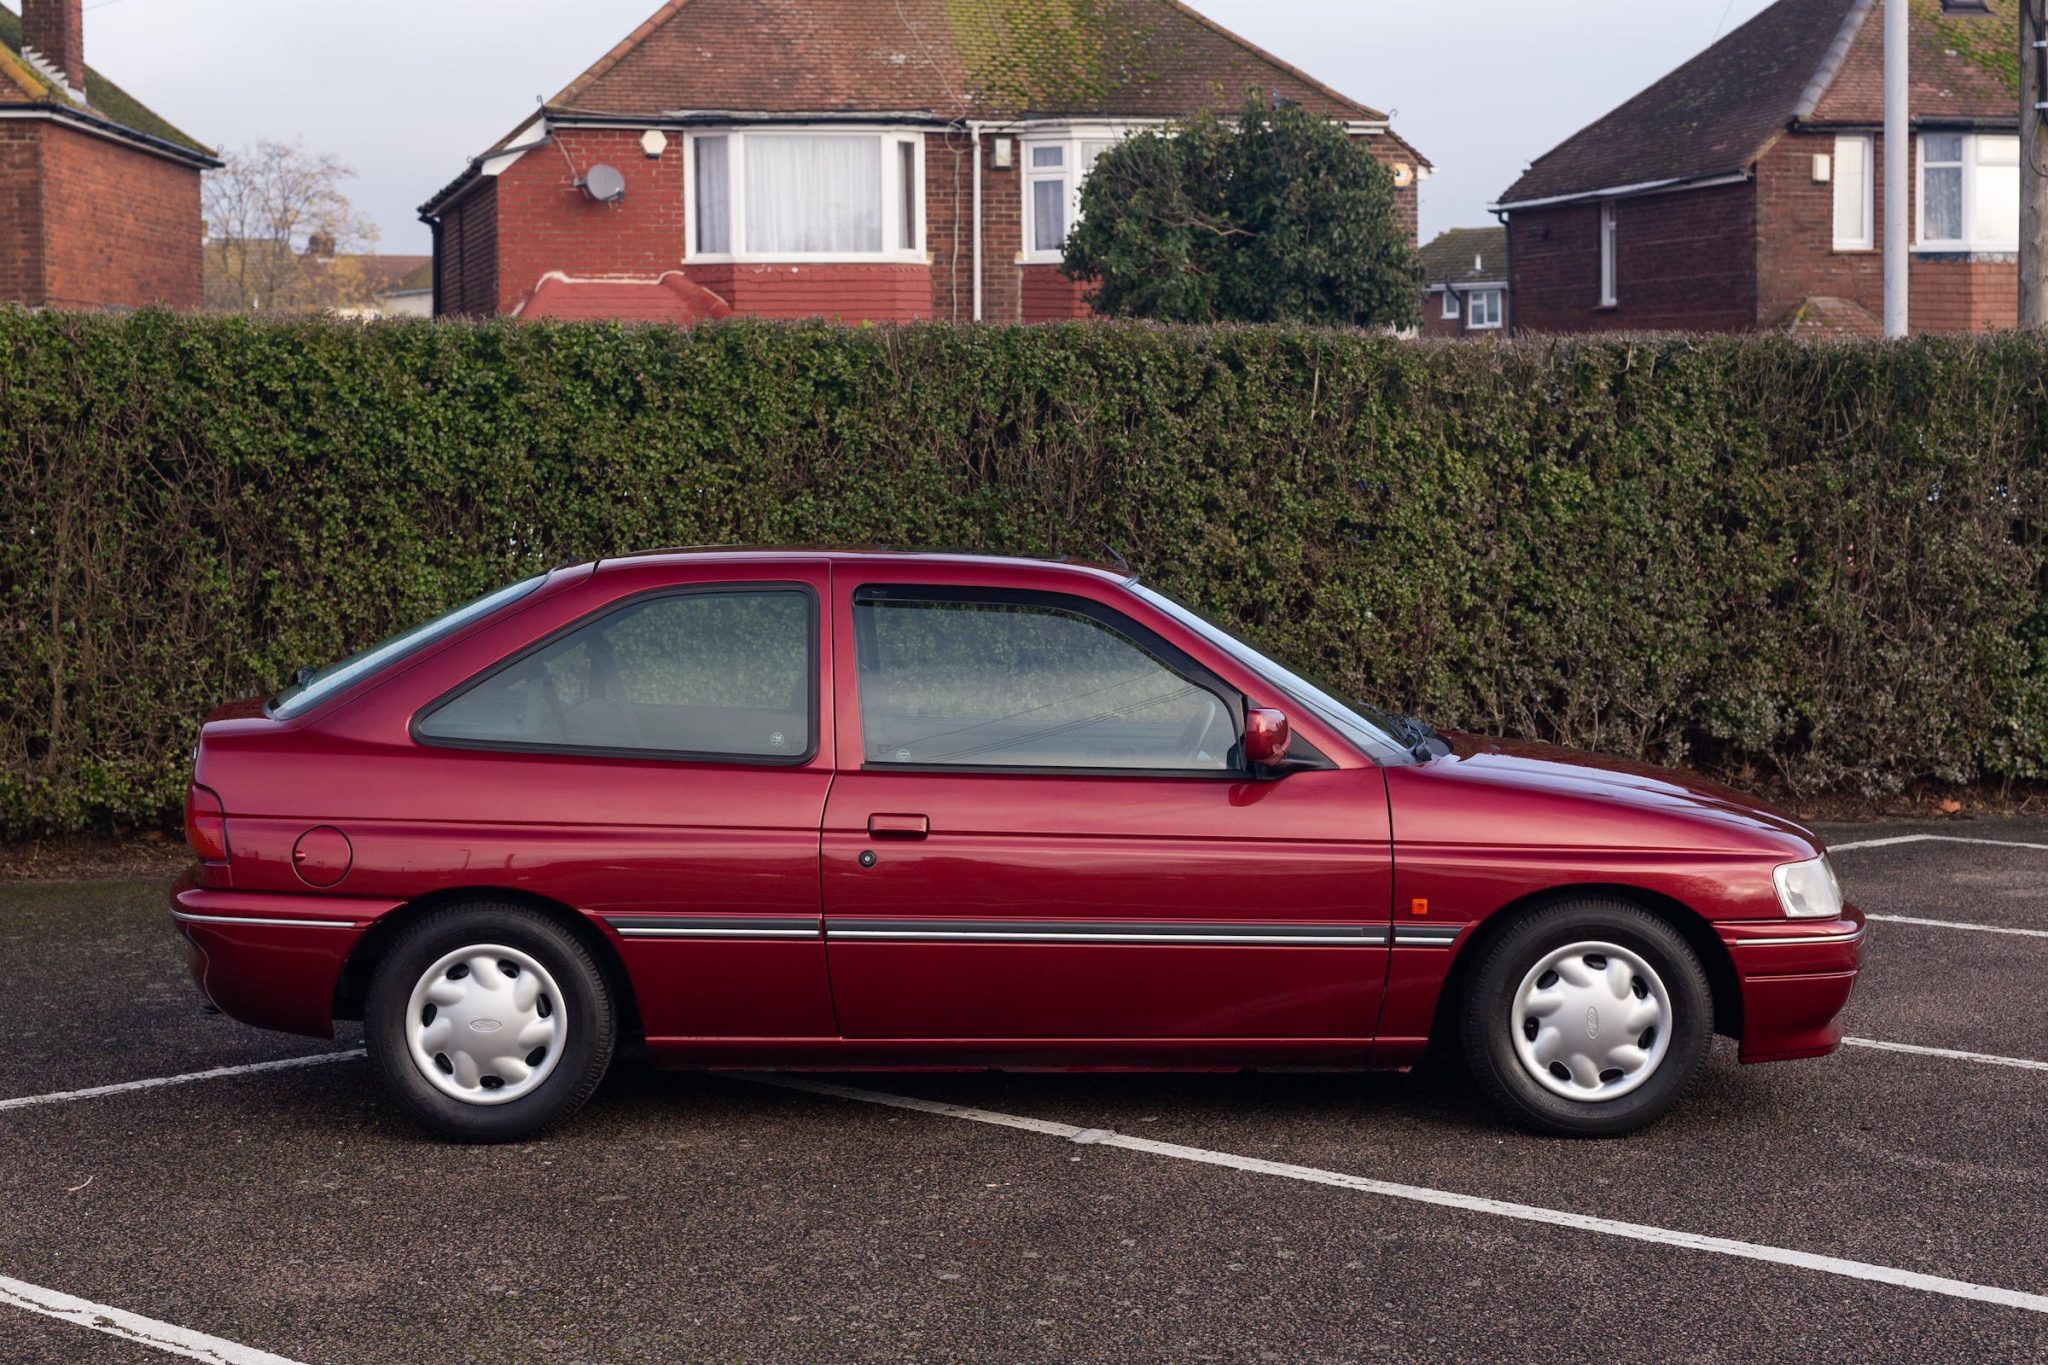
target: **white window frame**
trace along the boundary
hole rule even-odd
[[[1915,140],[1915,250],[1931,252],[1981,252],[2014,253],[2019,249],[2016,221],[2010,238],[1985,237],[1978,219],[1977,188],[1979,147],[1983,138],[1994,137],[2018,141],[2016,134],[1974,132],[1963,130],[1932,130],[1918,134]],[[1928,238],[1926,226],[1926,207],[1928,199],[1925,189],[1928,167],[1926,143],[1930,137],[1959,137],[1962,141],[1962,161],[1937,163],[1943,168],[1961,165],[1962,236],[1954,239]]]
[[[1462,316],[1461,305],[1455,290],[1447,285],[1443,290],[1443,295],[1441,317],[1446,320],[1455,320]]]
[[[698,263],[927,263],[927,178],[924,133],[890,126],[789,124],[697,128],[688,134],[684,151],[685,183],[685,260]],[[745,239],[745,139],[750,133],[763,136],[794,135],[881,139],[881,250],[877,252],[764,252],[748,250]],[[698,230],[697,141],[701,138],[727,138],[729,251],[708,254],[697,250]],[[907,143],[914,147],[917,184],[912,203],[917,216],[910,248],[901,247],[903,195],[900,146]]]
[[[1836,136],[1831,172],[1832,247],[1837,251],[1859,251],[1874,249],[1874,189],[1875,175],[1874,164],[1875,142],[1870,134]],[[1861,172],[1861,235],[1844,236],[1841,229],[1841,200],[1843,188],[1844,147],[1852,145],[1859,149]]]
[[[1485,330],[1497,330],[1503,327],[1504,311],[1504,291],[1496,287],[1467,289],[1467,329],[1472,331]],[[1481,297],[1491,299],[1490,307],[1483,311],[1480,306]],[[1486,321],[1478,320],[1483,316],[1491,319]]]
[[[1601,201],[1599,222],[1600,288],[1599,305],[1604,308],[1618,306],[1618,223],[1615,200]]]
[[[1021,184],[1022,244],[1020,259],[1025,264],[1059,264],[1063,259],[1063,246],[1042,250],[1035,242],[1034,186],[1040,182],[1062,179],[1067,180],[1067,221],[1069,233],[1080,220],[1081,190],[1092,164],[1082,168],[1083,146],[1094,143],[1115,144],[1130,134],[1135,125],[1117,124],[1076,125],[1023,133],[1018,144],[1019,179]],[[1033,149],[1056,145],[1065,149],[1062,167],[1039,170],[1033,166]]]

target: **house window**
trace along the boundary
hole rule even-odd
[[[1024,208],[1027,232],[1026,261],[1053,264],[1061,259],[1065,239],[1079,216],[1081,186],[1098,159],[1114,143],[1112,138],[1091,136],[1049,140],[1032,140],[1024,143]]]
[[[1448,320],[1458,318],[1461,312],[1459,300],[1454,290],[1446,286],[1443,293],[1441,317]]]
[[[1600,250],[1600,307],[1613,307],[1618,303],[1617,286],[1618,230],[1615,204],[1612,200],[1602,202],[1600,212],[1599,242]]]
[[[1926,133],[1919,138],[1919,191],[1917,241],[1922,249],[1961,251],[2017,251],[2019,210],[2018,143],[2017,136],[1959,133]]]
[[[922,138],[915,134],[799,129],[779,129],[694,135],[693,188],[689,205],[696,256],[743,260],[849,261],[922,258]]]
[[[1873,204],[1872,139],[1867,136],[1841,136],[1835,140],[1832,173],[1833,197],[1833,244],[1836,250],[1870,249],[1873,245]]]
[[[1467,297],[1467,325],[1470,330],[1499,329],[1502,325],[1502,291],[1498,289],[1471,290]]]

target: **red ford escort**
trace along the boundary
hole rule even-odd
[[[185,821],[198,862],[173,891],[173,913],[201,988],[222,1011],[249,1024],[321,1037],[356,1017],[392,1095],[431,1129],[471,1140],[522,1137],[577,1110],[629,1035],[659,1064],[707,1069],[1401,1067],[1454,1040],[1486,1096],[1523,1123],[1554,1134],[1620,1134],[1666,1113],[1701,1068],[1712,1033],[1734,1036],[1747,1062],[1832,1053],[1862,955],[1863,917],[1845,903],[1817,837],[1740,795],[1663,772],[1541,746],[1453,734],[1337,698],[1122,572],[1068,563],[909,553],[724,550],[652,553],[574,565],[510,586],[260,699],[225,706],[204,724]]]

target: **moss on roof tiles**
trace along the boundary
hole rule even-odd
[[[1015,110],[1047,113],[1106,110],[1118,94],[1156,82],[1176,57],[1173,42],[1117,0],[944,0],[944,17],[972,87],[969,93],[982,103]]]
[[[88,64],[86,68],[86,109],[126,128],[210,157],[213,151],[160,117]],[[0,4],[0,44],[18,59],[22,44],[21,23],[18,13]],[[57,103],[74,103],[36,77],[37,98]]]
[[[1989,14],[1950,13],[1944,9],[1940,0],[1913,0],[1914,16],[1932,32],[1941,49],[1953,53],[2006,88],[2017,99],[2020,87],[2017,17],[1995,10]],[[2009,0],[1998,9],[2009,8]]]

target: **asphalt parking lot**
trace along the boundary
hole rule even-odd
[[[1458,1079],[1425,1074],[838,1076],[775,1084],[619,1066],[582,1117],[542,1142],[462,1148],[426,1138],[382,1099],[351,1035],[323,1045],[248,1029],[197,1009],[156,881],[0,884],[0,1361],[653,1361],[742,1358],[1321,1360],[1432,1358],[1984,1359],[2048,1356],[2048,821],[1828,828],[1845,888],[1873,919],[1867,972],[1845,1020],[1854,1044],[1828,1060],[1741,1068],[1727,1043],[1677,1115],[1639,1136],[1596,1144],[1535,1138],[1501,1128]],[[146,1088],[132,1083],[216,1069],[226,1074]]]

